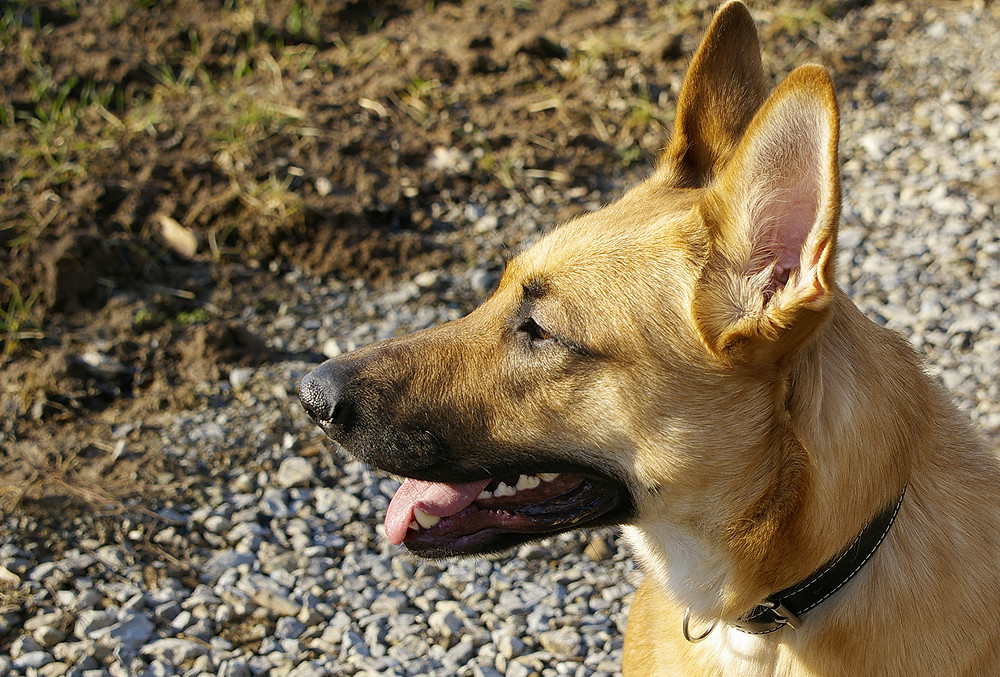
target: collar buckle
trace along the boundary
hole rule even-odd
[[[775,622],[779,624],[779,627],[787,626],[793,629],[797,629],[801,625],[801,621],[799,617],[785,606],[782,602],[778,601],[766,600],[763,604],[772,611],[775,617]]]
[[[787,626],[793,629],[797,628],[802,624],[799,616],[786,607],[783,602],[769,599],[763,602],[747,615],[733,622],[733,626],[743,632],[750,634],[767,634]]]

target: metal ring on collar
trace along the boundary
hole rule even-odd
[[[684,638],[691,643],[697,643],[702,641],[708,637],[715,628],[719,620],[714,620],[705,632],[698,636],[692,636],[689,631],[690,613],[690,607],[688,607],[684,614],[682,624],[682,630]]]

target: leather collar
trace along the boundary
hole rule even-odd
[[[800,624],[803,615],[827,599],[853,578],[870,559],[886,537],[897,515],[906,492],[905,484],[898,499],[877,515],[842,552],[833,558],[805,580],[771,595],[759,605],[732,624],[736,628],[749,634],[766,634],[787,626],[794,628]]]

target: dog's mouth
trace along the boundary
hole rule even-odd
[[[394,495],[386,514],[385,527],[388,538],[394,544],[402,544],[415,553],[425,557],[444,557],[498,552],[530,540],[584,526],[595,526],[618,522],[620,514],[627,510],[627,501],[615,482],[591,475],[568,473],[539,473],[518,475],[457,484],[406,479]]]

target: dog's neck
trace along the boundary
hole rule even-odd
[[[804,580],[768,596],[763,602],[733,623],[734,627],[746,633],[757,635],[769,634],[785,627],[797,628],[802,624],[804,615],[829,599],[859,573],[871,559],[888,534],[894,523],[906,493],[905,485],[896,500],[887,506],[866,525],[843,551]],[[689,641],[700,641],[691,636],[685,623],[684,632]]]
[[[849,299],[838,291],[832,315],[817,337],[788,367],[779,389],[785,412],[776,415],[775,428],[787,427],[788,445],[798,445],[805,457],[805,472],[795,482],[802,483],[797,505],[784,508],[781,528],[775,531],[760,558],[755,560],[721,542],[720,538],[665,521],[648,521],[625,531],[644,565],[663,590],[699,619],[737,619],[774,593],[803,580],[839,554],[890,502],[894,502],[908,478],[910,455],[929,443],[931,422],[909,413],[911,408],[926,411],[932,394],[917,355],[901,338],[865,319]],[[775,484],[787,481],[778,468]],[[912,421],[921,420],[927,429],[915,428]]]

